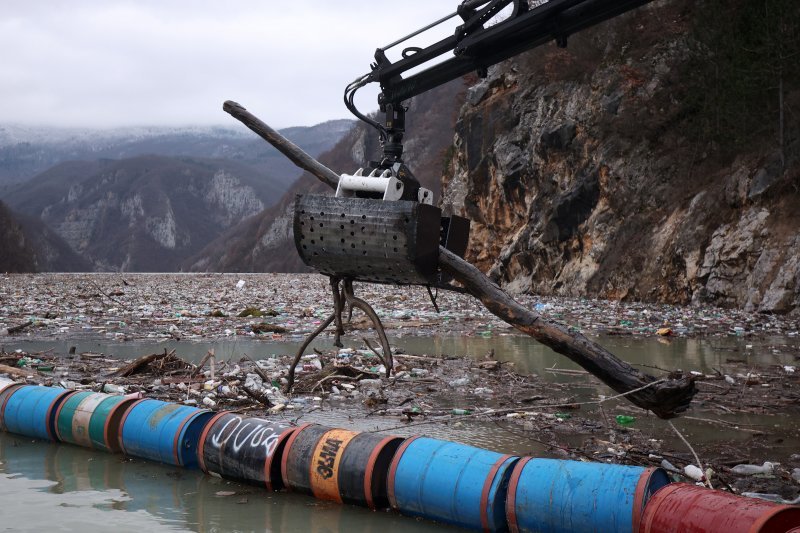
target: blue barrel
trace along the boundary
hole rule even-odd
[[[506,508],[509,528],[513,532],[575,533],[580,532],[637,532],[644,508],[652,493],[671,482],[664,469],[550,459],[537,459],[526,457],[515,466],[509,485]]]
[[[124,454],[173,465],[194,468],[198,467],[197,448],[200,436],[206,424],[213,415],[213,412],[182,405],[144,398],[134,403],[123,416],[120,446]]]
[[[56,440],[55,427],[56,410],[67,397],[76,393],[74,391],[56,388],[29,385],[13,389],[4,401],[3,414],[3,425],[6,431],[21,435],[49,440]]]
[[[506,530],[506,521],[504,509],[507,486],[513,466],[519,458],[452,442],[423,437],[414,437],[405,441],[397,450],[390,466],[387,482],[388,499],[392,508],[404,514],[427,518],[468,528],[489,531]]]

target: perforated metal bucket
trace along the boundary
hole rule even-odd
[[[382,283],[427,284],[432,282],[437,272],[440,235],[441,210],[433,206],[410,201],[387,201],[358,198],[339,198],[315,195],[298,195],[295,202],[294,223],[295,244],[303,262],[324,274]]]

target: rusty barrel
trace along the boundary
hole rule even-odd
[[[49,440],[56,440],[55,429],[55,416],[57,408],[64,400],[76,392],[64,389],[29,385],[18,387],[9,387],[2,392],[9,393],[3,400],[3,426],[6,431],[17,434]]]
[[[718,531],[728,533],[785,533],[791,531],[800,531],[800,507],[780,504],[735,495],[725,492],[683,483],[676,483],[665,487],[654,494],[645,508],[639,533],[697,533],[709,531]]]
[[[120,446],[123,453],[168,464],[190,468],[198,467],[197,448],[200,436],[206,424],[213,415],[212,411],[150,399],[142,399],[135,402],[125,413],[122,420],[122,429],[120,433]]]
[[[200,468],[207,473],[228,479],[266,486],[267,490],[277,490],[283,487],[280,470],[280,458],[287,440],[297,428],[288,424],[252,417],[248,418],[229,412],[222,412],[215,415],[206,425],[200,437],[198,447],[198,459]]]
[[[399,437],[363,433],[317,425],[302,426],[290,437],[283,455],[281,469],[284,484],[291,490],[312,495],[319,499],[366,506],[374,509],[385,507],[388,502],[386,491],[386,476],[391,459],[403,439]]]
[[[390,466],[387,482],[388,498],[392,508],[404,514],[427,518],[468,528],[489,531],[505,530],[507,526],[504,510],[506,492],[512,468],[520,458],[457,443],[424,437],[413,437],[403,442],[395,454]]]
[[[0,379],[0,430],[6,431],[4,423],[4,413],[7,400],[15,390],[23,386],[10,380]]]
[[[662,469],[609,464],[525,457],[514,468],[509,484],[506,511],[509,527],[512,532],[552,531],[557,532],[637,531],[643,510],[654,492],[671,483],[668,474]]]

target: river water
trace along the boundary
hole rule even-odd
[[[191,471],[84,449],[70,445],[40,442],[0,432],[0,531],[200,531],[306,531],[310,532],[367,531],[441,531],[445,526],[403,517],[389,511],[374,512],[356,507],[325,503],[297,494],[269,493],[259,488],[237,484]],[[619,357],[635,364],[707,373],[724,369],[729,359],[765,364],[795,364],[792,354],[780,351],[780,345],[797,339],[768,338],[755,340],[735,337],[662,339],[625,337],[603,337],[600,342]],[[554,373],[550,369],[579,369],[576,365],[525,336],[497,334],[487,337],[394,337],[389,342],[407,353],[435,355],[449,354],[482,357],[491,349],[499,360],[513,361],[518,371],[538,374],[542,379],[558,382],[585,380],[584,376]],[[115,343],[101,339],[24,341],[3,345],[7,352],[18,348],[30,352],[50,350],[63,355],[74,345],[77,352],[93,352],[126,359],[174,348],[183,359],[197,360],[213,347],[219,359],[238,359],[244,352],[256,359],[295,352],[300,342],[275,342],[236,338],[194,344],[184,341]],[[473,421],[423,430],[428,436],[453,440],[505,453],[547,455],[549,451],[518,433],[499,431],[492,422]],[[767,425],[781,440],[775,447],[776,457],[786,456],[800,449],[800,421],[784,415],[758,416],[736,415],[726,418],[736,423]],[[359,419],[331,410],[309,414],[304,420],[361,430],[382,429],[397,422],[375,418]],[[683,432],[694,442],[724,438],[746,438],[746,434],[689,420],[681,420]],[[586,398],[609,390],[599,385],[585,386],[584,392]],[[330,339],[321,338],[315,345],[322,349],[330,349]],[[403,436],[416,434],[419,428],[392,431]],[[659,424],[655,419],[639,421],[643,425]]]

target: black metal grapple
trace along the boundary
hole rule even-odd
[[[346,198],[317,195],[298,195],[295,202],[294,221],[294,242],[304,263],[328,276],[380,283],[436,285],[440,278],[438,266],[438,249],[440,244],[462,257],[465,253],[470,223],[462,217],[442,217],[440,209],[428,204],[406,200],[388,201],[366,198]]]

